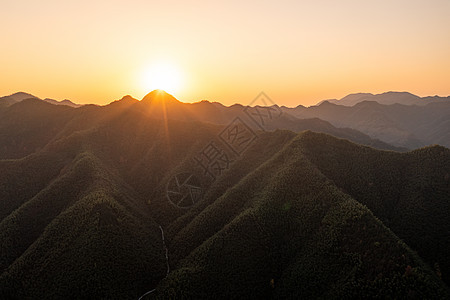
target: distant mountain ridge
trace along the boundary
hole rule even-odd
[[[440,99],[438,102],[432,102],[425,105],[385,104],[381,104],[375,101],[365,101],[359,102],[352,106],[348,106],[335,104],[328,101],[322,102],[320,105],[308,107],[300,106],[293,108],[282,107],[283,111],[301,119],[308,118],[319,118],[328,122],[337,127],[346,127],[354,129],[387,143],[395,146],[413,149],[429,145],[436,144],[450,147],[450,101]],[[367,96],[363,95],[354,97],[360,99]]]
[[[235,104],[231,106],[225,106],[221,103],[205,101],[193,103],[185,103],[181,102],[171,95],[163,91],[156,90],[148,94],[140,101],[130,96],[126,96],[119,100],[111,103],[106,107],[127,107],[132,110],[134,109],[146,112],[153,117],[162,119],[166,118],[183,121],[196,121],[222,125],[227,125],[238,117],[250,127],[256,130],[260,129],[249,117],[245,112],[246,106],[239,104]],[[356,130],[348,128],[338,128],[326,121],[316,118],[300,119],[288,113],[284,113],[279,116],[269,120],[265,127],[266,130],[284,129],[295,131],[312,130],[318,132],[328,133],[335,136],[348,139],[358,143],[381,149],[401,151],[405,151],[407,148],[396,147],[370,137]],[[258,107],[263,110],[268,107]],[[282,110],[277,106],[273,106],[275,108]]]
[[[450,102],[450,96],[446,97],[434,96],[420,97],[415,95],[408,92],[394,92],[386,92],[381,94],[361,93],[350,94],[339,100],[335,99],[324,100],[319,102],[317,105],[321,105],[322,103],[327,102],[334,104],[346,106],[353,106],[361,102],[366,101],[374,101],[384,105],[398,104],[407,105],[415,105],[422,106],[426,105],[430,103],[443,102]]]
[[[158,101],[149,96],[148,103],[125,97],[106,106],[89,105],[77,108],[46,103],[37,99],[26,99],[0,111],[0,277],[0,299],[75,299],[135,299],[156,287],[152,297],[168,299],[236,298],[355,299],[392,298],[449,299],[450,261],[446,251],[450,246],[449,186],[450,150],[437,145],[405,153],[375,149],[325,134],[306,130],[298,133],[286,130],[259,130],[257,139],[239,156],[221,149],[221,168],[216,168],[217,178],[213,181],[196,159],[205,153],[205,147],[222,145],[218,136],[229,125],[209,122],[217,117],[221,122],[229,120],[234,108],[238,113],[243,107],[226,108],[204,102],[197,105]],[[168,195],[168,188],[172,178],[185,173],[195,175],[202,195],[190,208],[176,206]],[[327,124],[340,135],[344,132],[324,121],[299,120],[286,115],[279,124],[297,125]],[[164,243],[160,228],[164,229]]]
[[[353,106],[361,102],[368,101],[374,101],[386,105],[396,104],[424,106],[430,103],[443,102],[450,102],[450,96],[445,97],[437,96],[432,96],[420,97],[408,92],[399,92],[392,91],[379,94],[365,93],[358,93],[350,94],[340,99],[332,99],[322,100],[315,105],[318,106],[325,102],[328,102],[334,104],[346,106]],[[28,98],[39,98],[31,94],[23,92],[19,92],[6,96],[0,97],[0,105],[10,105]],[[66,105],[74,107],[82,106],[67,99],[60,101],[48,98],[43,99],[43,101],[58,105]],[[161,90],[156,90],[143,97],[144,102],[150,101],[151,99],[156,98],[157,94],[167,94],[165,97],[169,94]],[[204,100],[200,102],[214,103],[221,105],[220,103]],[[139,101],[128,94],[125,97]],[[179,101],[176,99],[170,95],[172,100]]]
[[[0,107],[6,107],[30,98],[38,99],[55,105],[64,105],[72,107],[79,107],[83,105],[77,104],[67,99],[60,101],[48,98],[42,99],[39,98],[31,94],[30,94],[23,92],[18,92],[7,96],[0,97]]]
[[[274,106],[270,107],[257,106],[253,107],[260,110],[259,114],[266,109],[283,112],[280,116],[272,120],[266,126],[266,130],[285,129],[294,131],[311,130],[327,133],[339,137],[349,139],[357,143],[371,146],[381,149],[403,151],[434,144],[450,147],[450,97],[425,97],[421,98],[410,93],[402,92],[389,92],[377,95],[366,93],[351,94],[340,100],[326,100],[315,106],[307,107],[300,105],[294,108]],[[181,102],[171,95],[161,90],[155,90],[146,95],[140,100],[136,99],[129,95],[104,106],[110,109],[128,108],[146,111],[150,116],[162,119],[167,117],[178,120],[194,120],[224,125],[229,123],[238,116],[252,128],[259,129],[253,120],[249,119],[249,114],[243,114],[248,108],[240,104],[226,106],[217,102],[202,101],[193,103],[185,103]],[[30,94],[21,92],[0,98],[0,111],[28,98],[33,98],[46,103],[76,107],[80,106],[67,100],[59,101],[48,99],[42,100]],[[352,104],[352,106],[339,105],[343,103]]]

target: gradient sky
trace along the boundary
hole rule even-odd
[[[140,99],[150,90],[142,86],[142,73],[152,64],[165,61],[179,68],[183,78],[183,84],[174,95],[183,102],[193,102],[205,99],[229,105],[238,102],[246,105],[262,90],[278,104],[290,106],[314,104],[323,99],[340,98],[350,93],[363,92],[408,91],[421,96],[432,95],[450,96],[450,0],[392,0],[370,1],[361,0],[269,1],[152,1],[146,0],[70,1],[42,0],[38,1],[2,0],[0,6],[0,95],[7,95],[19,91],[29,92],[39,97],[61,100],[67,98],[79,103],[105,104],[128,94]]]

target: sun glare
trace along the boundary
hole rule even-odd
[[[182,82],[182,78],[180,70],[172,64],[164,62],[159,62],[151,65],[143,71],[141,81],[142,87],[145,91],[149,91],[157,89],[163,90],[170,93],[174,93],[178,92],[181,87]]]

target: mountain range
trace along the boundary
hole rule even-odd
[[[364,101],[350,107],[333,104],[328,102],[324,102],[320,105],[307,108],[303,107],[291,108],[282,108],[282,110],[299,118],[319,118],[329,122],[333,125],[339,127],[348,127],[357,130],[374,138],[395,146],[413,149],[428,145],[439,144],[450,148],[450,102],[433,103],[423,106],[418,106],[414,105],[410,106],[400,104],[384,105],[377,102],[369,101]]]
[[[59,105],[65,105],[73,107],[77,107],[82,106],[71,101],[67,99],[60,101],[48,98],[42,99],[39,98],[33,95],[23,92],[18,92],[7,96],[0,97],[0,107],[6,107],[11,105],[22,101],[26,99],[31,99],[29,98],[38,99],[52,104]]]
[[[450,96],[446,97],[434,96],[420,97],[416,95],[406,92],[387,92],[380,94],[362,93],[350,94],[339,100],[336,99],[324,100],[318,103],[319,105],[326,101],[334,104],[348,106],[353,106],[361,102],[368,101],[372,101],[377,102],[384,105],[399,104],[406,105],[415,105],[422,106],[426,105],[430,103],[435,103],[450,102]]]
[[[388,92],[375,95],[368,93],[351,94],[339,100],[329,100],[321,101],[317,106],[305,107],[300,105],[294,108],[262,105],[257,103],[254,107],[264,110],[270,108],[275,113],[282,113],[281,117],[273,118],[266,130],[272,130],[276,128],[298,131],[308,129],[328,133],[340,137],[350,139],[356,142],[378,148],[404,151],[435,144],[450,147],[450,97],[421,97],[405,92]],[[237,104],[228,107],[216,102],[203,101],[191,104],[182,103],[175,99],[176,105],[171,108],[177,112],[172,113],[170,117],[182,120],[195,119],[201,121],[219,124],[227,124],[238,114],[245,110],[244,106]],[[0,98],[0,109],[29,98],[40,99],[30,94],[21,92]],[[120,100],[114,102],[110,104],[116,106],[140,102],[131,96],[127,96]],[[49,103],[74,107],[81,106],[68,100],[58,101],[47,98],[43,100]],[[251,119],[248,126],[260,129]],[[243,116],[247,118],[249,114]]]
[[[301,107],[291,109],[275,106],[224,106],[218,103],[202,102],[186,105],[163,91],[153,91],[140,101],[128,96],[104,106],[86,105],[78,107],[51,104],[31,97],[0,108],[0,295],[1,299],[46,298],[97,298],[136,299],[145,294],[145,298],[402,298],[417,299],[450,298],[450,261],[447,254],[450,247],[450,149],[436,145],[409,151],[372,138],[354,129],[337,127],[316,117],[302,120],[296,116]],[[323,102],[319,107],[338,105]]]

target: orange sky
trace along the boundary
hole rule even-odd
[[[363,92],[408,91],[421,96],[432,95],[450,96],[450,0],[395,0],[367,1],[363,0],[267,1],[152,1],[146,0],[110,1],[2,0],[0,12],[0,96],[22,91],[59,100],[67,98],[75,102],[105,104],[128,94],[140,99],[150,90],[142,84],[142,75],[146,68],[163,60],[178,68],[182,76],[182,86],[172,94],[182,101],[191,102],[205,99],[230,105],[236,102],[247,104],[261,91],[266,92],[277,104],[290,106],[314,104],[323,99],[340,98],[350,93]]]

